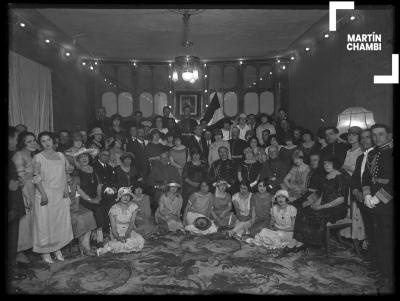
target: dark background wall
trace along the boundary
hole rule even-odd
[[[373,84],[373,75],[391,75],[391,59],[393,39],[393,15],[391,10],[378,10],[371,11],[364,10],[359,11],[361,19],[347,23],[339,27],[337,32],[315,45],[310,53],[304,53],[295,61],[291,64],[289,76],[290,86],[289,92],[290,100],[287,106],[291,118],[295,123],[314,129],[325,125],[319,118],[325,119],[325,124],[336,125],[338,114],[349,107],[360,106],[372,111],[376,122],[385,123],[391,125],[393,118],[392,109],[393,85],[387,84]],[[373,51],[351,52],[346,50],[347,38],[347,33],[364,34],[373,33],[382,34],[382,51],[378,52]]]
[[[94,111],[93,75],[82,69],[76,59],[72,58],[66,58],[57,48],[45,44],[27,30],[19,30],[19,28],[11,28],[9,49],[21,55],[47,67],[51,70],[52,82],[53,110],[54,130],[58,131],[62,129],[67,129],[71,131],[85,129]]]

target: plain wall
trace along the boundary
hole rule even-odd
[[[297,124],[315,130],[319,127],[329,125],[337,125],[338,114],[350,107],[360,106],[366,108],[374,113],[375,122],[391,125],[393,121],[392,109],[393,105],[393,84],[373,84],[373,75],[391,75],[391,59],[393,39],[393,14],[391,10],[359,11],[361,18],[338,27],[338,31],[332,34],[329,39],[324,39],[314,46],[309,53],[303,52],[296,60],[291,63],[289,78],[290,83],[288,108],[290,119]],[[378,52],[374,51],[352,52],[346,50],[347,38],[347,33],[369,34],[373,32],[382,35],[382,51]],[[325,124],[319,119],[325,119]]]
[[[50,45],[46,45],[35,36],[31,35],[28,31],[16,29],[17,30],[11,30],[9,48],[13,51],[34,61],[47,67],[51,70],[52,82],[53,110],[54,130],[58,131],[62,129],[66,129],[72,131],[86,129],[88,123],[92,117],[94,112],[93,77],[89,72],[79,68],[79,62],[73,57],[67,58],[59,51],[54,47]]]

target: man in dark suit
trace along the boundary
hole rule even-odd
[[[345,160],[349,146],[343,143],[339,142],[339,132],[337,128],[332,126],[331,127],[327,127],[325,130],[325,135],[328,145],[324,148],[321,151],[322,158],[329,157],[327,156],[333,155],[337,158],[337,162],[338,166],[343,166],[343,164]]]
[[[145,178],[148,173],[149,163],[147,157],[145,154],[145,146],[147,145],[147,141],[143,139],[144,131],[143,127],[137,127],[136,125],[132,125],[129,130],[129,137],[127,140],[126,148],[126,152],[133,153],[135,157],[134,162],[135,167],[139,174],[143,175]],[[143,133],[139,133],[140,130]]]
[[[229,140],[230,148],[232,159],[235,163],[236,166],[238,166],[240,162],[243,158],[243,152],[247,145],[246,141],[239,139],[240,130],[236,127],[233,127],[231,131],[231,139]]]
[[[369,152],[365,169],[362,180],[364,204],[371,210],[371,215],[373,223],[373,235],[376,246],[376,256],[379,270],[381,274],[381,278],[378,283],[379,287],[383,286],[391,290],[393,285],[394,251],[393,220],[394,214],[393,198],[394,194],[393,173],[393,142],[389,128],[385,125],[381,124],[376,124],[371,127],[372,137],[375,146],[373,150]]]
[[[108,163],[110,158],[110,154],[108,150],[101,150],[98,156],[98,158],[92,165],[95,172],[98,177],[99,181],[103,186],[103,191],[104,193],[104,189],[108,187],[117,189],[116,180],[116,175],[113,168]]]
[[[189,137],[188,138],[189,148],[191,152],[193,149],[197,149],[201,154],[201,159],[206,160],[208,156],[208,150],[207,143],[206,145],[202,135],[203,133],[201,125],[196,125],[194,129],[194,135]]]
[[[89,125],[89,130],[90,130],[96,127],[100,127],[103,131],[108,131],[108,130],[110,126],[110,121],[108,117],[106,117],[106,110],[104,106],[100,106],[97,110],[95,119]]]

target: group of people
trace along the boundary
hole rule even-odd
[[[225,230],[229,236],[269,248],[282,248],[285,253],[298,252],[310,246],[323,246],[327,223],[333,223],[346,218],[351,210],[353,227],[341,230],[341,235],[364,243],[369,255],[366,259],[374,270],[385,279],[393,279],[393,227],[392,223],[393,197],[392,133],[386,125],[376,124],[369,129],[351,127],[344,136],[333,126],[319,129],[317,133],[292,124],[285,109],[279,110],[277,116],[239,114],[235,121],[226,118],[210,126],[203,119],[199,123],[190,117],[190,108],[185,106],[183,118],[177,124],[167,105],[162,116],[156,116],[152,121],[144,120],[140,111],[136,112],[133,120],[124,120],[118,113],[108,119],[104,108],[100,107],[89,131],[70,132],[65,130],[58,133],[42,132],[37,137],[22,125],[9,128],[9,194],[10,264],[14,264],[17,257],[25,261],[23,251],[30,249],[41,254],[44,262],[53,263],[52,252],[58,260],[64,260],[61,250],[75,238],[79,239],[82,252],[87,255],[99,255],[109,252],[124,252],[141,251],[148,236],[171,232],[192,233],[205,235]]]

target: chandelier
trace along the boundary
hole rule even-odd
[[[176,56],[174,64],[174,69],[172,75],[172,79],[175,83],[179,80],[179,73],[180,73],[182,80],[187,82],[194,83],[199,79],[199,74],[200,58],[189,54],[192,46],[193,46],[193,42],[189,40],[189,19],[191,15],[200,13],[204,10],[197,9],[185,9],[183,10],[171,10],[174,12],[183,15],[183,39],[182,46],[187,54],[182,56]]]

